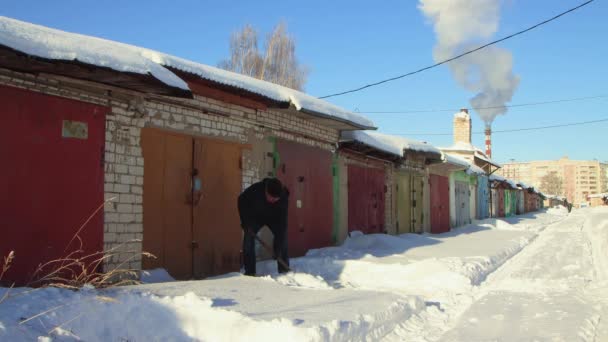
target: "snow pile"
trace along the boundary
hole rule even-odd
[[[328,102],[289,88],[177,57],[148,49],[104,39],[57,30],[0,16],[0,44],[21,52],[38,57],[57,60],[74,61],[109,68],[121,72],[128,72],[146,75],[150,74],[160,81],[172,87],[189,90],[187,83],[166,67],[169,67],[197,75],[207,80],[241,89],[266,97],[275,101],[292,104],[297,110],[355,124],[361,128],[370,129],[375,127],[372,121],[361,115],[346,110]]]
[[[341,141],[356,141],[385,152],[393,154],[402,158],[405,150],[413,151],[431,153],[440,155],[441,151],[432,145],[422,142],[402,137],[384,134],[372,131],[347,131],[341,133]]]
[[[147,270],[142,270],[140,277],[140,281],[143,283],[157,283],[175,281],[175,279],[169,275],[165,269],[159,268],[161,269]]]
[[[2,304],[0,312],[0,339],[8,341],[35,340],[39,337],[46,336],[60,340],[107,341],[127,340],[132,341],[187,341],[191,340],[210,341],[306,341],[317,340],[350,341],[365,336],[380,338],[390,332],[394,326],[424,308],[424,303],[414,298],[397,299],[383,304],[384,310],[376,315],[357,315],[355,320],[343,321],[336,318],[314,326],[303,324],[302,320],[277,317],[269,320],[260,320],[240,312],[216,306],[216,301],[190,292],[173,296],[159,296],[148,293],[121,292],[105,295],[97,291],[77,292],[48,288],[35,291],[26,295],[14,296]]]

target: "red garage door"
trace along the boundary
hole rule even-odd
[[[431,215],[431,233],[441,233],[450,231],[449,214],[449,180],[447,177],[431,174],[429,180],[430,187]]]
[[[15,253],[14,263],[3,279],[4,284],[14,281],[19,285],[27,283],[38,265],[54,259],[61,258],[78,249],[85,255],[103,250],[103,211],[95,215],[79,234],[79,239],[75,239],[68,245],[87,218],[103,203],[105,119],[108,108],[0,85],[0,165],[0,225],[1,229],[0,254],[4,256],[13,249]]]
[[[277,151],[279,155],[280,162],[277,166],[277,176],[286,186],[290,190],[288,222],[289,231],[288,233],[289,255],[293,257],[304,255],[309,249],[324,247],[332,245],[333,210],[332,155],[329,151],[283,140],[277,140]]]
[[[372,233],[380,233],[384,232],[385,224],[385,174],[383,169],[363,167],[352,164],[348,166],[348,232],[357,230],[367,234]]]

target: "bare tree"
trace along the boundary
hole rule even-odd
[[[543,192],[547,194],[559,195],[563,195],[563,183],[561,179],[556,172],[550,172],[541,178],[541,182],[540,189]]]
[[[265,44],[265,52],[259,53],[257,31],[250,25],[246,25],[240,32],[232,33],[230,44],[231,57],[220,62],[218,66],[223,69],[243,74],[298,90],[303,90],[308,74],[308,69],[298,63],[295,53],[295,39],[288,34],[286,24],[281,21],[267,37]]]
[[[230,44],[231,57],[229,59],[221,61],[218,65],[220,68],[257,78],[259,78],[259,71],[263,62],[258,50],[257,31],[250,25],[246,25],[240,32],[235,32],[231,35]]]

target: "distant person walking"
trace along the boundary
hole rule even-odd
[[[567,199],[564,200],[564,205],[568,210],[569,214],[570,213],[572,208],[572,204],[567,201]]]
[[[273,234],[273,243],[274,257],[277,258],[278,270],[279,273],[285,273],[289,271],[288,248],[288,228],[287,224],[288,210],[288,202],[289,192],[277,178],[266,178],[265,179],[248,187],[238,198],[238,208],[241,222],[241,226],[244,231],[243,242],[243,247],[245,275],[252,276],[256,276],[256,264],[255,239],[257,234],[263,226],[267,226]]]

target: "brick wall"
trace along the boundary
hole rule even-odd
[[[462,142],[463,143],[471,143],[471,120],[469,115],[455,115],[453,122],[453,127],[454,143]]]

